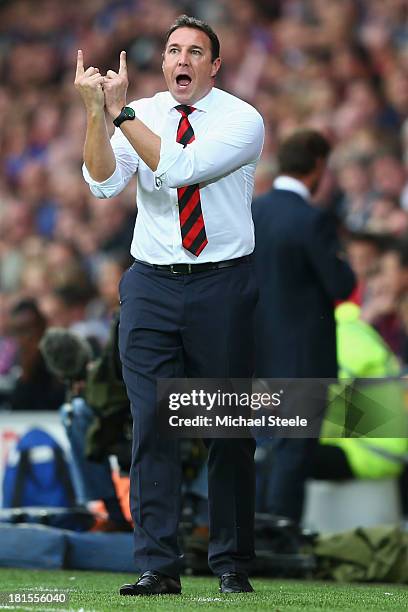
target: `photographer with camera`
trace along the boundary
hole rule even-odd
[[[71,446],[72,458],[72,474],[77,503],[84,504],[96,500],[102,500],[108,516],[107,520],[97,525],[98,530],[107,531],[132,531],[132,527],[125,517],[115,489],[109,455],[116,454],[121,468],[128,469],[126,454],[130,454],[130,443],[126,438],[126,424],[131,421],[123,416],[130,414],[127,397],[120,374],[114,367],[115,342],[117,319],[112,324],[112,335],[99,357],[95,358],[95,350],[87,339],[63,328],[49,328],[39,346],[49,371],[65,382],[67,390],[66,402],[61,407],[62,422]]]

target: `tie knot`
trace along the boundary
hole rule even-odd
[[[181,104],[176,106],[175,105],[176,110],[180,113],[181,113],[183,117],[186,117],[194,111],[196,109],[192,106],[186,105]]]

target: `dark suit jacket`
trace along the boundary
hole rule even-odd
[[[260,294],[256,317],[256,376],[268,378],[317,377],[315,378],[337,377],[336,344],[334,310],[334,300],[347,298],[354,287],[354,276],[348,265],[337,257],[338,245],[334,223],[330,216],[307,203],[301,196],[287,190],[273,190],[254,201],[252,209],[255,228],[255,267]]]

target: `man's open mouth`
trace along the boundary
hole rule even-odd
[[[186,87],[190,84],[192,80],[190,76],[185,74],[179,74],[176,78],[176,82],[179,87]]]

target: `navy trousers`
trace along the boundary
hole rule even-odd
[[[300,524],[303,510],[306,479],[312,477],[312,458],[318,444],[318,438],[278,438],[272,442],[274,450],[272,468],[269,475],[266,493],[266,506],[265,511],[276,515],[287,517]]]
[[[181,499],[181,469],[177,441],[159,436],[155,420],[157,379],[174,377],[217,378],[250,378],[253,373],[253,317],[258,294],[251,261],[231,267],[185,275],[176,275],[135,262],[124,274],[120,283],[121,314],[120,319],[119,344],[124,376],[133,416],[133,438],[130,504],[135,527],[135,560],[139,571],[155,570],[174,577],[179,577],[182,558],[177,536]],[[247,572],[248,566],[254,555],[254,502],[255,498],[254,439],[209,439],[205,441],[208,451],[209,509],[210,540],[209,545],[209,566],[216,575],[229,571]]]

